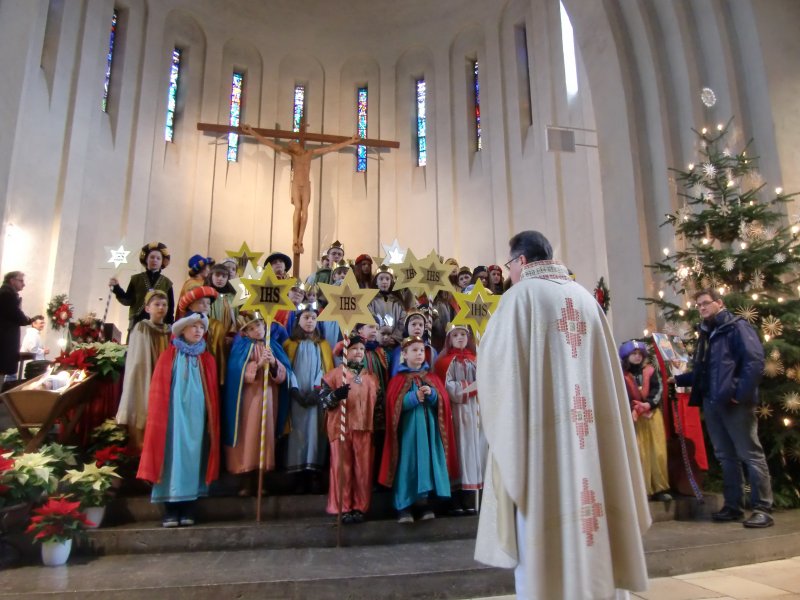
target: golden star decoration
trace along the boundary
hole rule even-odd
[[[457,292],[453,294],[458,303],[459,311],[453,319],[452,323],[456,325],[465,325],[471,327],[476,339],[484,333],[490,317],[495,311],[501,296],[491,294],[483,285],[479,279],[472,290],[468,294]]]
[[[251,264],[255,267],[263,254],[263,252],[254,252],[250,250],[246,242],[242,242],[240,249],[238,251],[226,250],[226,255],[237,260],[237,272],[240,276],[244,274],[246,265]]]
[[[241,282],[249,292],[249,296],[244,303],[243,310],[251,310],[258,311],[266,322],[271,322],[277,311],[282,309],[295,310],[295,306],[287,294],[296,280],[292,279],[279,279],[275,274],[271,266],[267,265],[257,278],[242,278]]]
[[[439,291],[454,292],[448,276],[451,270],[450,265],[444,265],[440,260],[438,254],[435,250],[432,250],[427,257],[416,261],[416,275],[409,285],[416,292],[426,294],[429,299],[433,300]]]
[[[231,303],[232,307],[240,307],[245,303],[250,295],[242,279],[257,279],[260,277],[259,273],[253,265],[249,262],[248,262],[241,277],[237,277],[230,280],[231,285],[237,291]]]
[[[796,414],[800,411],[800,395],[796,392],[788,392],[783,397],[783,408],[787,411]]]
[[[765,404],[760,404],[755,411],[758,417],[762,419],[767,419],[771,417],[773,413],[773,409],[769,405]]]
[[[412,251],[408,249],[405,256],[405,260],[401,263],[393,268],[396,279],[393,289],[398,290],[412,287],[412,282],[416,276],[417,264],[417,260]]]
[[[374,323],[374,318],[368,308],[369,303],[378,294],[378,289],[360,288],[352,270],[348,270],[344,279],[340,285],[332,285],[323,283],[319,284],[322,292],[329,303],[319,316],[319,321],[336,321],[343,332],[350,332],[357,323]]]
[[[783,326],[779,318],[769,315],[762,320],[761,328],[763,333],[773,338],[778,337],[782,334]]]

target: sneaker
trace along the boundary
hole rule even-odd
[[[410,511],[406,510],[399,511],[397,522],[401,524],[408,524],[414,522],[413,516]]]
[[[716,512],[711,515],[713,521],[720,522],[724,522],[739,521],[744,517],[744,513],[740,510],[733,509],[725,505],[720,511]]]
[[[671,502],[674,498],[666,491],[662,491],[652,495],[651,500],[658,502]]]
[[[362,523],[365,521],[365,517],[364,513],[358,510],[355,510],[351,512],[352,520],[352,522],[356,524]]]
[[[429,510],[425,510],[420,518],[421,521],[423,521],[435,519],[435,514],[432,510],[428,509]]]
[[[179,520],[176,516],[172,515],[166,515],[162,520],[162,528],[177,528],[179,525]]]
[[[766,528],[774,525],[774,519],[770,514],[761,510],[754,510],[751,516],[743,522],[743,526],[747,528]]]
[[[195,525],[195,519],[191,516],[185,515],[180,518],[179,522],[180,526],[182,526],[186,527]]]

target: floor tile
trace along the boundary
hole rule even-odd
[[[680,580],[675,578],[658,578],[649,580],[649,590],[642,592],[637,592],[637,594],[646,600],[704,600],[708,598],[720,598],[723,594],[710,591],[706,588],[695,585],[693,582]]]
[[[691,582],[694,585],[723,594],[731,595],[735,598],[741,599],[760,598],[773,598],[786,595],[787,591],[744,578],[717,572],[711,576],[691,578],[690,580],[683,580]]]
[[[790,592],[794,594],[800,594],[800,565],[797,560],[787,559],[763,563],[759,563],[719,570],[722,572]]]

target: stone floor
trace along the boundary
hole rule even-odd
[[[763,600],[767,599],[786,600],[800,600],[800,556],[788,559],[676,576],[650,579],[649,590],[630,595],[632,600]],[[475,600],[516,600],[514,595],[474,599]]]

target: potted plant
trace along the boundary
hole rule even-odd
[[[75,467],[78,465],[75,452],[76,447],[64,445],[54,442],[43,445],[40,449],[41,453],[53,459],[51,466],[53,470],[53,475],[57,478],[63,477],[69,467]]]
[[[82,508],[86,511],[87,518],[92,522],[91,528],[99,527],[103,519],[114,479],[119,477],[114,466],[100,466],[95,463],[85,463],[82,470],[73,469],[67,471],[62,480],[71,496],[79,500]]]
[[[17,504],[38,502],[46,495],[53,493],[57,489],[58,480],[53,473],[55,459],[43,453],[24,453],[15,456],[11,453],[3,454],[0,466],[0,484],[2,492],[0,496],[0,506],[11,506]]]
[[[47,566],[59,566],[65,564],[71,551],[73,538],[84,528],[91,525],[84,513],[79,511],[80,501],[70,501],[66,496],[50,497],[44,505],[33,510],[34,515],[31,519],[26,533],[34,534],[34,541],[42,541],[42,561]]]

